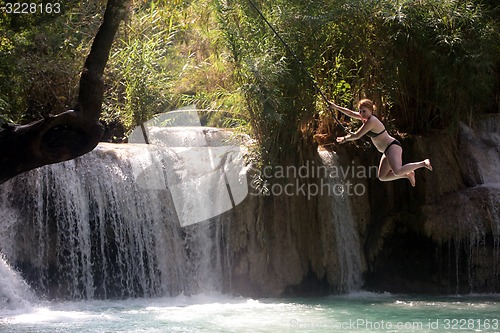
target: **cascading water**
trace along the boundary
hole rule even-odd
[[[19,273],[12,269],[10,266],[2,256],[0,256],[0,308],[21,308],[27,306],[34,297],[29,287],[21,277]]]
[[[160,148],[143,145],[122,145],[100,144],[94,151],[77,159],[60,164],[43,167],[20,176],[3,185],[0,200],[3,228],[0,234],[2,252],[10,262],[22,271],[27,281],[38,293],[57,298],[84,299],[171,295],[217,290],[221,288],[222,262],[220,244],[214,237],[220,237],[221,224],[214,219],[181,228],[179,223],[170,192],[167,188],[152,189],[144,185],[145,177],[152,177],[146,172],[137,177],[138,163],[153,163],[160,166],[157,170],[177,167],[170,153]]]
[[[354,218],[348,191],[352,190],[345,181],[344,177],[331,177],[330,175],[338,175],[346,172],[345,168],[341,165],[335,152],[323,150],[318,150],[323,164],[327,169],[327,181],[329,182],[331,214],[329,219],[334,226],[335,230],[335,241],[340,271],[339,291],[346,292],[358,290],[362,285],[363,258],[359,236],[358,227]]]
[[[146,127],[150,144],[101,144],[92,152],[74,160],[40,168],[19,176],[2,185],[0,196],[0,250],[11,265],[19,269],[28,284],[39,294],[49,298],[74,299],[100,299],[165,296],[224,290],[223,284],[231,273],[229,262],[230,252],[225,247],[225,224],[234,222],[220,214],[240,203],[247,195],[246,171],[237,160],[242,157],[234,146],[227,146],[228,134],[211,128],[191,127],[164,128]],[[329,213],[326,223],[332,223],[335,235],[336,256],[339,292],[357,291],[362,282],[363,261],[355,222],[351,211],[350,200],[333,195],[328,198]],[[326,168],[339,168],[339,163],[332,153],[320,152]],[[327,177],[333,188],[335,179]]]

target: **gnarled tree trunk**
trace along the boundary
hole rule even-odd
[[[94,40],[81,75],[78,100],[74,110],[69,110],[58,115],[49,117],[26,125],[15,126],[9,125],[0,130],[0,184],[19,174],[44,165],[61,162],[75,158],[93,150],[100,140],[103,132],[103,127],[99,122],[104,92],[103,72],[108,59],[112,44],[120,23],[126,14],[130,0],[108,0],[103,20]]]

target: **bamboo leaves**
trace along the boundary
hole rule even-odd
[[[171,77],[165,60],[171,46],[173,38],[176,32],[171,23],[171,18],[163,12],[156,10],[154,5],[151,9],[135,16],[133,20],[128,23],[111,58],[113,66],[113,76],[114,88],[109,90],[108,105],[106,116],[110,118],[119,117],[126,127],[136,126],[144,122],[163,109],[168,98],[166,88]]]

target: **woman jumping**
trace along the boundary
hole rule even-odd
[[[338,143],[343,143],[356,140],[365,135],[369,136],[377,149],[383,154],[380,161],[378,172],[378,178],[382,181],[389,181],[402,178],[407,178],[410,182],[412,186],[415,186],[415,174],[414,170],[424,167],[432,171],[432,167],[429,159],[418,162],[402,165],[402,144],[396,139],[388,134],[382,122],[377,118],[373,114],[375,108],[373,102],[368,99],[364,99],[358,102],[358,112],[339,106],[330,101],[330,106],[340,111],[350,117],[361,120],[363,124],[356,132],[336,139]]]

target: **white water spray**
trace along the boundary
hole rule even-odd
[[[351,203],[346,191],[343,195],[331,195],[330,203],[331,205],[331,221],[334,225],[335,231],[335,242],[337,249],[340,272],[340,282],[338,288],[340,292],[358,291],[362,284],[362,280],[363,262],[358,231],[358,227],[352,213]],[[335,153],[320,149],[319,154],[322,160],[324,166],[331,169],[342,168]],[[338,186],[346,190],[345,179],[334,179],[330,177],[328,179],[331,188]]]
[[[28,285],[22,278],[19,273],[14,270],[10,266],[2,256],[0,256],[0,310],[5,308],[10,309],[26,308],[34,298]]]

